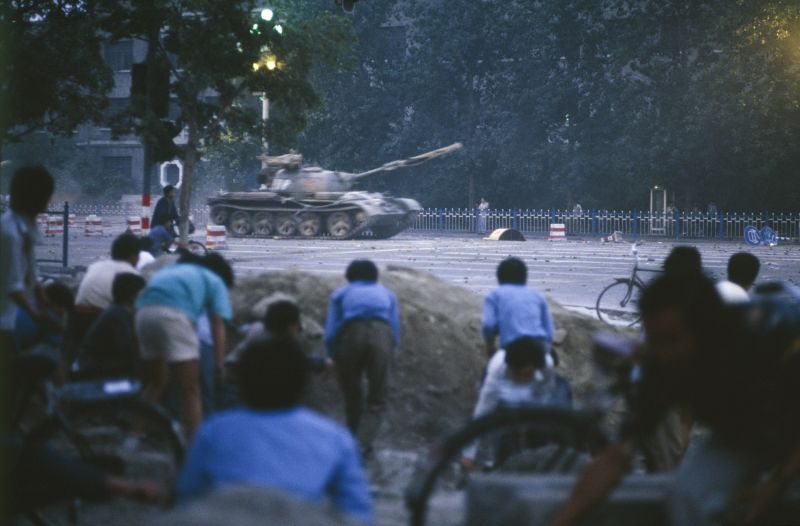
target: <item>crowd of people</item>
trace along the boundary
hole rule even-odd
[[[287,297],[271,302],[262,321],[253,325],[237,345],[232,345],[230,289],[235,285],[232,266],[216,252],[202,257],[183,252],[174,264],[161,267],[145,279],[139,266],[142,240],[127,232],[112,242],[109,259],[90,264],[74,295],[61,284],[42,285],[35,270],[36,215],[45,209],[53,190],[53,180],[42,166],[18,169],[11,183],[10,209],[3,214],[0,226],[0,334],[3,386],[9,386],[11,359],[40,343],[59,349],[65,380],[128,376],[142,379],[144,398],[172,409],[190,446],[177,486],[179,501],[186,502],[223,487],[245,484],[281,489],[302,500],[331,502],[340,513],[369,524],[375,520],[364,464],[372,455],[387,401],[387,381],[394,355],[401,345],[401,306],[395,294],[379,282],[379,269],[371,260],[353,260],[345,271],[346,284],[331,294],[324,329],[326,357],[310,357],[301,344],[301,306]],[[640,302],[644,333],[629,361],[635,384],[619,440],[595,457],[552,524],[573,524],[602,499],[629,469],[634,455],[642,451],[649,472],[678,469],[678,482],[668,501],[672,524],[724,524],[735,492],[752,487],[742,498],[752,505],[743,516],[756,525],[800,470],[800,424],[794,404],[800,394],[800,295],[788,284],[755,285],[760,264],[755,256],[743,252],[730,257],[727,280],[715,284],[703,270],[699,252],[691,247],[676,247],[664,263],[664,274],[648,286]],[[571,408],[572,386],[558,371],[559,359],[553,347],[555,327],[545,296],[527,285],[527,268],[523,260],[511,256],[497,265],[498,286],[486,295],[480,323],[487,356],[474,416],[478,417],[502,406],[526,404]],[[343,396],[346,426],[301,406],[301,398],[311,372],[334,371]],[[145,496],[158,493],[148,481],[132,481],[93,472],[91,492]],[[176,217],[170,188],[157,207],[153,225],[167,225]],[[11,466],[40,466],[42,456],[3,450]],[[712,432],[684,459],[694,422],[705,424]],[[467,473],[475,469],[476,447],[465,449],[460,464]],[[8,403],[3,403],[3,422],[10,422]],[[68,465],[67,475],[81,468]]]

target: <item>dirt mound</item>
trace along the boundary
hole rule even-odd
[[[466,289],[446,283],[426,272],[399,266],[381,268],[380,281],[396,293],[401,307],[401,346],[392,367],[387,414],[378,441],[380,446],[399,448],[416,448],[461,426],[471,415],[476,398],[479,380],[485,361],[479,322],[483,298]],[[236,324],[259,319],[263,308],[253,308],[266,297],[279,292],[295,297],[305,316],[317,323],[304,323],[308,339],[317,342],[321,353],[321,333],[330,293],[345,282],[344,278],[296,271],[283,271],[242,278],[232,293]],[[567,310],[549,301],[557,330],[556,344],[562,363],[560,372],[570,380],[578,397],[587,389],[591,333],[606,326],[600,322]],[[343,422],[343,402],[331,375],[316,377],[308,396],[309,405]]]

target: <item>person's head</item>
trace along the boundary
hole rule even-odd
[[[144,278],[137,274],[125,272],[116,274],[112,284],[112,297],[114,303],[127,306],[132,306],[141,291],[145,286],[146,282]]]
[[[279,300],[270,304],[267,310],[263,321],[266,329],[274,336],[285,336],[299,333],[301,329],[301,324],[300,311],[297,305],[293,302],[289,300]]]
[[[646,354],[666,375],[675,380],[690,373],[696,364],[710,357],[719,357],[719,353],[733,333],[729,327],[727,311],[712,281],[702,274],[690,274],[686,275],[665,273],[650,284],[642,294],[639,305],[644,327]]]
[[[163,196],[169,199],[173,199],[175,195],[175,187],[172,185],[166,185],[163,189]]]
[[[43,287],[44,295],[48,301],[61,315],[72,311],[74,304],[74,295],[70,288],[62,282],[58,281],[52,281]]]
[[[514,257],[508,257],[499,264],[496,271],[497,279],[499,284],[515,284],[524,285],[527,281],[527,268],[524,262],[518,258]]]
[[[747,291],[754,283],[760,269],[760,263],[758,257],[748,252],[739,252],[732,255],[729,259],[727,269],[728,280],[739,285]]]
[[[379,272],[377,267],[371,260],[363,259],[351,261],[346,270],[345,276],[348,282],[361,281],[366,281],[375,282],[378,280]]]
[[[307,380],[307,359],[295,338],[285,337],[282,338],[257,339],[247,346],[238,360],[236,370],[241,396],[245,404],[255,409],[286,409],[298,404],[304,391]]]
[[[52,195],[54,190],[54,180],[48,171],[40,165],[24,166],[17,169],[11,181],[9,190],[10,198],[10,209],[19,214],[31,218],[45,211]]]
[[[508,344],[505,349],[505,362],[508,368],[509,376],[514,383],[528,383],[533,380],[536,369],[544,368],[546,364],[546,349],[542,341],[529,337],[521,337]]]
[[[695,247],[687,246],[675,246],[662,264],[665,273],[678,276],[695,275],[702,274],[702,267],[701,256],[699,252]]]
[[[111,248],[111,256],[113,260],[124,261],[128,262],[134,267],[136,266],[142,245],[140,238],[128,232],[118,236],[113,242]]]
[[[183,250],[177,263],[192,263],[203,267],[217,274],[223,281],[228,288],[232,288],[234,284],[234,276],[233,269],[223,256],[215,252],[210,253],[204,256],[195,255],[187,250]]]

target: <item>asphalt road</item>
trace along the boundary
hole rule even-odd
[[[496,285],[495,269],[499,261],[510,255],[522,258],[529,267],[529,284],[551,296],[562,305],[580,310],[591,310],[600,291],[615,278],[630,275],[634,260],[628,242],[602,244],[599,240],[570,238],[562,242],[551,242],[541,238],[530,239],[524,242],[499,242],[468,235],[436,235],[426,232],[406,232],[387,240],[356,240],[350,241],[283,239],[228,239],[228,248],[222,253],[231,260],[238,275],[290,269],[328,273],[343,273],[348,262],[357,258],[370,258],[380,265],[401,265],[428,271],[444,280],[482,294]],[[749,247],[743,243],[692,241],[645,240],[639,251],[642,267],[658,269],[673,246],[680,244],[694,245],[700,250],[705,268],[716,277],[724,278],[727,259],[735,252],[745,250],[755,253],[763,263],[759,280],[782,279],[800,283],[800,245],[787,245],[774,247]],[[70,236],[70,265],[84,266],[107,256],[112,237],[88,237],[73,232]],[[60,238],[46,238],[45,243],[38,248],[38,258],[60,258]],[[204,240],[199,234],[195,239]]]

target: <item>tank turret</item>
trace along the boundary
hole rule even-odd
[[[303,166],[301,154],[294,153],[278,156],[259,156],[266,166],[262,173],[261,190],[252,192],[228,192],[209,199],[210,219],[216,224],[225,225],[233,236],[271,237],[276,236],[328,237],[345,239],[366,235],[381,238],[390,237],[410,226],[421,208],[414,199],[389,197],[380,193],[353,191],[352,186],[357,180],[375,174],[409,166],[414,166],[462,148],[460,142],[452,145],[406,159],[393,161],[367,171],[355,173],[326,170],[317,166]]]

